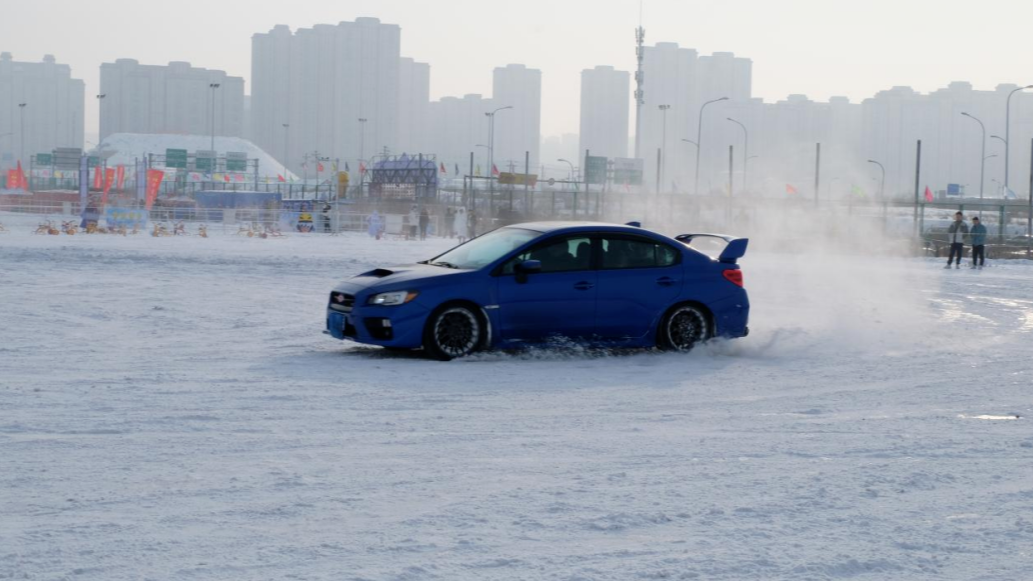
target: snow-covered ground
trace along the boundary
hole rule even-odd
[[[750,338],[708,345],[689,355],[587,351],[574,346],[518,353],[486,353],[448,364],[335,341],[321,334],[326,293],[336,281],[373,266],[427,258],[449,242],[372,241],[362,235],[296,235],[274,241],[214,234],[209,239],[94,236],[31,236],[29,218],[0,215],[10,232],[0,234],[0,579],[259,579],[362,580],[902,579],[1011,580],[1033,578],[1033,368],[1033,264],[995,264],[983,271],[943,271],[939,261],[869,257],[827,252],[792,256],[757,247],[742,261],[753,304]]]

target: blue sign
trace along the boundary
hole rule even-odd
[[[947,196],[961,196],[961,184],[948,184],[947,189]]]
[[[128,229],[135,228],[145,228],[148,218],[148,213],[145,209],[135,208],[128,208],[108,206],[105,212],[106,223],[109,228],[120,228],[124,226]]]

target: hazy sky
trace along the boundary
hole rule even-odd
[[[12,52],[16,60],[38,61],[47,53],[72,66],[74,76],[87,81],[87,133],[96,132],[99,64],[121,58],[134,58],[147,65],[181,61],[250,78],[250,35],[282,23],[295,28],[371,16],[402,27],[402,54],[431,64],[431,98],[469,93],[490,94],[492,68],[509,63],[521,63],[543,70],[542,136],[578,132],[579,71],[601,64],[634,70],[634,31],[639,19],[639,0],[441,0],[318,1],[314,0],[104,0],[100,3],[77,0],[0,0],[0,51]],[[1033,1],[993,0],[962,4],[951,0],[869,0],[863,3],[832,0],[735,0],[695,2],[684,0],[645,0],[644,16],[648,44],[669,40],[707,54],[722,50],[753,59],[753,93],[772,102],[796,92],[820,100],[843,94],[855,102],[893,85],[909,85],[925,93],[960,79],[987,90],[1002,82],[1033,83],[1033,52],[1030,48]]]

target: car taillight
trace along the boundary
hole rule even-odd
[[[744,287],[743,279],[743,275],[741,270],[737,269],[729,269],[723,271],[723,275],[727,280],[740,287]]]

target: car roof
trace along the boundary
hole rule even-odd
[[[526,223],[513,224],[506,227],[529,229],[546,234],[558,231],[577,232],[623,232],[640,234],[644,233],[656,235],[657,233],[637,227],[611,223],[578,221],[539,221]]]

